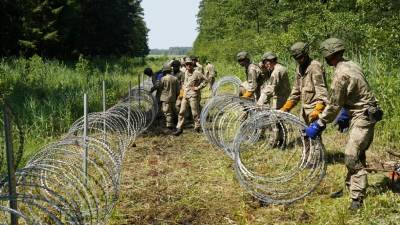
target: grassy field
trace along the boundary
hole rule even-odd
[[[220,150],[210,145],[202,134],[194,133],[189,127],[181,137],[165,136],[154,126],[149,132],[138,139],[136,148],[128,150],[124,164],[125,169],[122,176],[121,195],[111,220],[111,224],[263,224],[398,224],[400,217],[398,206],[400,202],[399,195],[390,189],[390,183],[383,173],[369,175],[370,183],[368,190],[368,197],[362,210],[356,214],[348,211],[349,199],[347,192],[342,198],[333,199],[329,197],[331,193],[344,186],[345,167],[343,163],[343,153],[340,149],[345,145],[345,135],[339,134],[331,134],[326,136],[328,167],[327,175],[316,191],[304,199],[287,206],[279,205],[263,206],[246,192],[238,183],[233,168],[233,161]],[[372,157],[382,149],[375,143],[368,152],[368,158]]]
[[[137,147],[129,150],[126,155],[122,180],[121,195],[111,220],[111,224],[397,224],[400,218],[398,208],[400,201],[399,195],[391,190],[389,181],[383,173],[371,174],[367,200],[362,211],[352,215],[347,209],[349,204],[348,193],[337,199],[328,198],[330,193],[344,186],[345,168],[343,164],[344,155],[343,150],[346,140],[346,134],[340,134],[331,126],[324,134],[324,141],[327,150],[328,172],[318,189],[305,199],[288,206],[263,206],[249,195],[239,184],[235,176],[232,160],[221,151],[211,146],[202,134],[193,133],[189,127],[181,137],[165,135],[159,130],[159,120],[149,131],[137,140]],[[21,164],[45,144],[57,139],[68,130],[71,124],[83,114],[83,92],[89,93],[89,111],[101,111],[101,82],[106,79],[107,87],[107,107],[114,105],[127,90],[129,82],[136,83],[138,76],[146,65],[158,70],[166,58],[148,58],[145,63],[140,59],[123,58],[107,59],[89,59],[81,58],[76,62],[62,62],[54,60],[44,60],[37,56],[27,59],[4,59],[0,61],[0,86],[1,96],[6,96],[23,126],[25,138],[25,150]],[[399,151],[400,127],[400,102],[396,101],[400,84],[400,70],[394,64],[386,64],[377,56],[368,55],[363,58],[355,55],[350,57],[361,63],[365,69],[366,75],[385,112],[384,120],[377,125],[375,139],[367,155],[368,161],[387,160],[391,159],[384,150]],[[238,75],[243,79],[244,71],[238,64],[215,62],[219,77],[226,75]],[[288,66],[292,76],[295,67],[293,59],[282,57],[281,61]],[[332,74],[332,69],[328,68],[328,74]],[[297,114],[298,107],[292,113]]]

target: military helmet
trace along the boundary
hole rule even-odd
[[[191,55],[189,58],[193,60],[196,60],[197,62],[198,58],[198,57],[194,55]]]
[[[308,55],[309,51],[309,45],[307,43],[301,42],[296,42],[296,43],[292,45],[290,49],[290,54],[291,52],[292,57],[297,58],[302,57],[300,56]]]
[[[162,68],[162,72],[164,72],[171,71],[171,67],[170,63],[165,63]]]
[[[262,61],[268,60],[272,60],[277,59],[277,57],[275,53],[271,52],[266,52],[262,57]]]
[[[245,59],[249,59],[250,57],[248,53],[244,51],[240,52],[237,54],[237,60],[240,61]]]
[[[181,66],[181,62],[178,60],[174,60],[171,62],[171,66],[174,67],[180,67]]]
[[[189,63],[193,64],[193,60],[189,57],[186,57],[185,60],[185,64],[188,64]]]
[[[345,45],[344,43],[341,39],[335,38],[331,38],[327,39],[320,44],[320,49],[322,54],[325,58],[330,56],[335,53],[346,50],[345,49]]]

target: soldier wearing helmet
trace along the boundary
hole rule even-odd
[[[301,102],[302,109],[301,110],[301,115],[307,125],[318,119],[318,115],[322,112],[328,100],[328,93],[324,68],[321,63],[316,60],[311,59],[309,55],[309,44],[302,42],[297,42],[291,46],[290,51],[291,55],[297,62],[295,81],[290,95],[287,101],[281,109],[283,111],[288,112],[299,102]]]
[[[174,118],[173,118],[175,110],[175,104],[179,91],[179,82],[177,78],[171,74],[171,68],[170,63],[166,63],[165,65],[164,63],[162,70],[163,76],[160,81],[160,85],[161,95],[160,94],[161,108],[163,113],[166,120],[166,127],[170,130],[174,129]]]
[[[258,82],[259,80],[262,76],[262,72],[259,66],[255,65],[256,64],[251,63],[249,54],[248,53],[243,51],[244,52],[239,52],[236,57],[238,62],[241,66],[245,68],[246,80],[246,81],[242,83],[240,87],[241,91],[240,92],[240,96],[250,99],[258,98],[259,96],[260,83]]]
[[[200,111],[201,89],[207,85],[206,78],[202,73],[195,69],[195,64],[191,58],[186,58],[185,63],[187,69],[184,76],[183,91],[183,96],[180,109],[178,116],[178,120],[177,129],[174,135],[178,136],[183,132],[182,128],[185,121],[185,114],[189,107],[191,108],[192,115],[194,123],[194,129],[196,132],[200,132]]]
[[[349,209],[359,209],[362,205],[367,186],[366,156],[366,152],[373,140],[374,130],[374,126],[376,122],[382,119],[383,113],[379,107],[377,101],[368,84],[361,67],[357,64],[342,57],[345,50],[345,46],[342,40],[335,38],[329,38],[321,43],[321,52],[327,63],[335,68],[331,88],[331,95],[325,109],[320,115],[318,120],[310,125],[305,131],[308,137],[313,138],[319,136],[326,126],[326,124],[334,121],[339,127],[341,133],[349,128],[349,137],[345,149],[345,163],[348,171],[345,182],[350,194],[352,201]]]
[[[258,100],[257,105],[262,105],[266,103],[270,105],[271,108],[275,109],[279,109],[283,106],[287,99],[290,92],[290,84],[287,71],[287,68],[282,65],[283,64],[278,63],[278,58],[274,52],[268,52],[263,55],[262,60],[263,67],[268,71],[270,75],[269,75],[261,86],[260,97]]]

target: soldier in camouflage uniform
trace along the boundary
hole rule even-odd
[[[318,120],[312,123],[305,131],[308,137],[315,138],[323,131],[327,123],[332,122],[336,117],[336,122],[339,126],[341,132],[349,127],[349,138],[345,148],[345,162],[348,172],[346,178],[346,184],[349,189],[351,200],[350,209],[357,209],[361,207],[366,191],[367,185],[366,156],[366,152],[373,140],[374,130],[374,126],[376,122],[382,119],[383,113],[380,109],[360,66],[354,62],[343,59],[343,54],[345,50],[344,42],[336,38],[330,38],[321,43],[321,51],[326,60],[329,65],[334,67],[335,69],[331,86],[331,95],[329,99],[329,103],[320,115]]]
[[[162,71],[164,75],[161,79],[160,84],[160,88],[161,92],[160,99],[162,107],[162,111],[166,120],[166,127],[171,130],[174,129],[174,120],[173,118],[175,110],[175,104],[179,91],[179,82],[177,78],[175,76],[171,75],[171,67],[169,63],[167,63],[163,65]]]
[[[211,65],[211,62],[207,60],[206,63],[205,72],[205,76],[207,79],[207,80],[210,85],[210,90],[212,90],[212,87],[215,81],[215,78],[217,74],[217,70],[216,72],[215,67],[212,63]]]
[[[328,101],[328,93],[324,69],[321,63],[316,60],[311,59],[308,54],[309,50],[308,44],[302,42],[298,42],[291,46],[290,51],[293,58],[297,61],[298,65],[296,69],[296,74],[294,84],[290,95],[288,99],[281,109],[283,111],[288,112],[300,101],[302,106],[301,111],[301,115],[307,125],[318,119],[318,116],[323,110]]]
[[[262,105],[266,103],[270,105],[271,108],[275,109],[279,109],[283,106],[287,99],[290,93],[290,84],[286,67],[285,67],[277,61],[278,59],[276,55],[272,52],[268,52],[263,55],[262,61],[263,63],[263,67],[267,69],[271,73],[269,75],[261,86],[260,97],[258,100],[257,105]]]
[[[246,52],[239,52],[237,55],[237,60],[240,65],[245,68],[246,80],[246,81],[242,83],[240,87],[241,91],[240,92],[240,96],[245,98],[252,99],[258,99],[259,95],[260,87],[262,83],[261,81],[260,83],[262,76],[262,72],[260,68],[256,65],[250,62],[250,57],[248,53]]]
[[[190,106],[191,110],[194,122],[194,128],[196,132],[200,132],[200,111],[201,89],[207,85],[206,79],[204,75],[197,70],[195,70],[193,61],[188,57],[185,62],[187,70],[184,77],[185,77],[183,88],[184,92],[180,110],[178,116],[178,120],[177,129],[174,135],[179,135],[183,132],[182,130],[185,119],[185,114]]]

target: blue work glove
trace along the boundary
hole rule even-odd
[[[346,108],[342,108],[340,112],[336,118],[334,122],[335,125],[338,125],[338,130],[342,133],[347,131],[349,127],[351,119],[351,118],[347,109]]]
[[[312,123],[311,122],[310,126],[305,129],[306,136],[312,139],[316,139],[316,137],[320,135],[325,128],[325,126],[320,126],[316,121]]]

